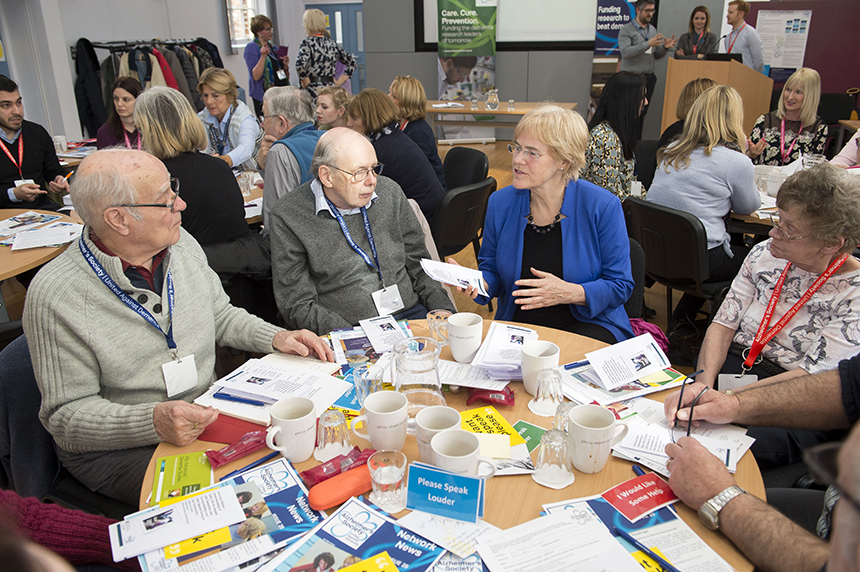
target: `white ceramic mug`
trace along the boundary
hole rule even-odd
[[[532,396],[536,395],[537,389],[537,379],[539,372],[545,369],[553,369],[558,367],[560,352],[559,347],[555,344],[548,341],[537,340],[525,342],[522,347],[521,357],[523,382],[526,392]]]
[[[415,418],[416,422],[416,435],[420,458],[424,463],[432,463],[432,450],[430,447],[430,441],[436,434],[444,430],[460,427],[461,417],[458,411],[450,407],[444,406],[430,406],[419,411]]]
[[[52,138],[56,153],[63,153],[67,152],[68,148],[66,137],[63,135],[59,135],[57,136],[53,136]]]
[[[352,420],[352,431],[356,436],[370,441],[372,447],[377,450],[399,451],[403,448],[407,433],[408,401],[405,395],[394,391],[379,391],[368,396],[364,402],[365,413]],[[367,434],[358,431],[357,427],[362,421],[367,429]]]
[[[304,397],[290,397],[278,401],[270,407],[270,426],[267,430],[266,442],[269,448],[278,451],[291,462],[297,463],[302,462],[310,458],[314,450],[316,434],[316,419],[314,403],[311,399]]]
[[[597,473],[603,469],[608,459],[612,447],[626,436],[629,427],[623,422],[617,421],[612,411],[606,408],[596,405],[580,405],[573,408],[569,413],[568,438],[569,451],[574,467],[582,473]]]
[[[453,315],[448,318],[447,340],[454,360],[460,363],[470,363],[477,353],[482,341],[483,329],[483,320],[481,316],[473,313],[462,312]]]
[[[432,453],[432,465],[453,473],[478,476],[478,464],[485,464],[489,469],[488,473],[479,475],[483,478],[489,478],[495,475],[495,466],[491,458],[480,455],[480,443],[478,439],[473,433],[460,429],[449,429],[437,433],[431,440],[430,444]]]

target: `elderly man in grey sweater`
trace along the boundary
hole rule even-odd
[[[191,403],[214,382],[215,343],[263,353],[278,351],[333,360],[330,349],[309,331],[287,332],[232,306],[198,243],[179,226],[185,203],[180,197],[177,182],[158,159],[142,151],[106,150],[92,154],[81,165],[71,194],[77,210],[87,225],[80,239],[42,270],[32,282],[25,305],[24,325],[42,398],[40,418],[57,443],[59,457],[68,470],[91,489],[136,506],[140,488],[148,462],[160,441],[180,446],[189,445],[219,415],[217,410]]]
[[[431,308],[456,311],[441,285],[428,277],[420,267],[420,258],[429,258],[421,228],[403,192],[395,182],[379,174],[382,169],[372,145],[365,136],[345,128],[336,128],[324,134],[317,144],[311,167],[315,178],[280,199],[270,213],[274,291],[280,312],[290,327],[305,328],[322,335],[335,329],[357,325],[359,320],[389,313],[398,319],[423,318]]]

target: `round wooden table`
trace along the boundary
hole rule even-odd
[[[57,247],[44,247],[13,251],[8,247],[0,247],[0,281],[10,278],[50,261],[64,251],[69,246],[68,244]],[[4,220],[24,213],[34,209],[0,209],[0,219]],[[62,218],[50,222],[62,221],[72,223],[77,222],[67,215],[56,212],[36,210],[39,214],[58,215]]]
[[[610,488],[635,476],[630,462],[611,456],[606,467],[598,474],[585,474],[575,471],[576,482],[563,490],[553,490],[536,484],[529,475],[495,477],[488,481],[484,520],[501,528],[506,529],[538,517],[543,504],[599,494]],[[733,544],[719,532],[710,531],[703,525],[695,512],[679,502],[675,504],[681,517],[690,527],[739,572],[754,570],[753,566]],[[584,359],[584,354],[606,346],[603,342],[561,331],[534,326],[526,326],[538,331],[540,339],[552,341],[560,346],[560,363],[567,363]],[[140,501],[141,508],[146,508],[155,472],[155,459],[165,456],[204,450],[221,448],[223,444],[198,441],[182,449],[163,443],[159,445],[147,469],[142,486]],[[534,416],[527,406],[530,397],[525,391],[521,382],[512,382],[511,386],[515,393],[516,403],[511,407],[495,407],[512,425],[520,419],[545,428],[551,428],[552,419]],[[748,453],[739,462],[735,477],[741,487],[760,498],[765,499],[765,491],[759,470],[752,454]],[[467,406],[468,391],[464,389],[458,394],[445,393],[449,406],[461,411],[485,405],[477,402]],[[219,468],[215,472],[219,477],[242,467],[270,452],[265,449],[252,456],[246,457]],[[416,439],[409,435],[403,450],[410,462],[419,459]],[[415,336],[428,335],[426,320],[409,320]],[[312,457],[307,461],[294,465],[299,472],[320,464]],[[352,443],[363,449],[370,446],[369,442],[351,435]],[[451,359],[450,348],[444,347],[440,356],[444,359]],[[492,321],[484,320],[484,335]],[[662,400],[662,394],[656,394],[656,399]],[[394,515],[399,517],[407,511]],[[536,458],[536,450],[531,457]]]

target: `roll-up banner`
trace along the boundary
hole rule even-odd
[[[436,99],[468,102],[474,97],[484,102],[490,90],[494,88],[495,78],[496,21],[498,0],[438,0],[438,90]],[[439,140],[451,140],[474,139],[480,141],[492,141],[495,137],[495,130],[491,128],[455,127],[442,127],[443,135]],[[450,120],[463,121],[464,116],[445,116]],[[478,125],[482,116],[475,116]],[[435,94],[428,93],[428,100]]]
[[[620,28],[635,18],[634,2],[630,2],[623,0],[598,0],[597,8],[594,57],[619,57],[618,34]]]

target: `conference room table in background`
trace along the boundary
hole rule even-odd
[[[42,247],[13,251],[7,246],[0,246],[0,282],[18,275],[48,262],[68,248],[68,244],[57,247]],[[0,219],[4,220],[32,210],[24,208],[22,209],[0,209]],[[61,218],[50,222],[80,222],[65,214],[49,211],[36,210],[39,214],[54,215],[60,215]],[[4,299],[0,290],[0,324],[9,320]]]
[[[508,101],[500,101],[498,110],[487,110],[485,101],[478,102],[477,110],[472,110],[470,101],[451,102],[434,100],[428,101],[425,109],[428,115],[428,119],[435,132],[437,127],[450,126],[488,127],[513,128],[527,112],[541,105],[541,103],[525,102],[515,102],[514,110],[508,111]],[[577,107],[577,103],[555,103],[563,108],[572,110]],[[468,116],[472,118],[479,116],[480,120],[448,119],[452,116]],[[446,104],[458,103],[464,107],[432,107],[435,105]],[[442,116],[438,121],[437,116]]]
[[[575,471],[576,482],[560,491],[537,485],[529,475],[492,477],[487,483],[484,520],[504,530],[538,517],[543,504],[599,494],[617,484],[633,478],[632,463],[611,456],[606,467],[598,474],[585,474]],[[753,565],[721,533],[708,530],[701,522],[696,512],[679,502],[674,505],[682,519],[738,572],[753,571]],[[560,363],[567,363],[584,359],[586,353],[605,347],[605,343],[578,335],[547,328],[528,325],[539,333],[540,339],[555,342],[560,348]],[[178,447],[164,443],[160,444],[151,460],[142,484],[140,507],[146,509],[154,477],[156,459],[165,456],[221,448],[224,444],[198,441],[186,447]],[[511,383],[517,399],[513,407],[496,406],[497,410],[512,424],[520,419],[546,429],[552,427],[552,418],[537,417],[527,407],[530,397],[519,380]],[[750,452],[739,461],[735,477],[741,487],[760,498],[765,499],[765,490],[758,467]],[[215,470],[216,478],[228,474],[269,453],[267,448],[223,466]],[[464,387],[458,394],[445,393],[448,405],[461,411],[483,406],[480,402],[467,406],[468,391]],[[410,462],[419,460],[415,436],[408,436],[403,451]],[[426,320],[409,320],[414,336],[428,335]],[[312,457],[308,460],[294,465],[298,473],[320,464]],[[370,447],[370,443],[351,434],[351,443],[363,449]],[[449,347],[442,349],[441,358],[452,360]],[[491,320],[484,320],[484,336],[491,324]],[[663,392],[655,397],[661,400],[667,392]],[[534,461],[538,455],[536,449],[531,456]],[[403,511],[394,515],[398,518],[408,511]]]

